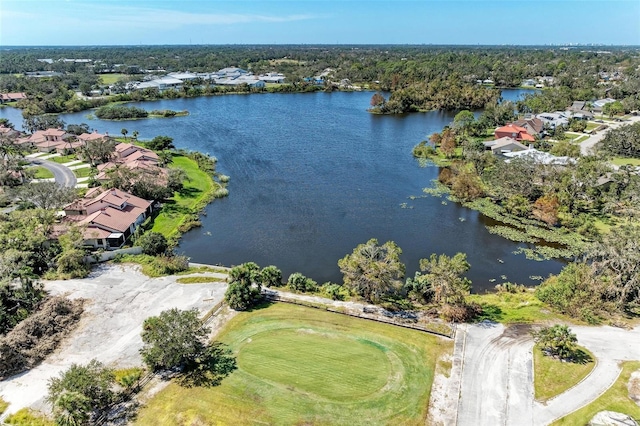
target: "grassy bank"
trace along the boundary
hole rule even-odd
[[[595,366],[595,359],[592,353],[584,348],[579,348],[581,355],[580,362],[564,362],[556,358],[545,356],[539,346],[535,346],[533,350],[534,376],[534,387],[535,397],[537,400],[544,401],[553,397],[559,395],[577,384],[592,371]]]
[[[629,361],[623,363],[623,369],[615,384],[597,399],[591,403],[577,411],[553,423],[553,425],[559,426],[586,425],[596,413],[606,410],[624,413],[636,419],[640,419],[640,407],[633,400],[629,398],[627,386],[632,373],[640,368],[640,361]]]
[[[215,192],[221,186],[214,181],[212,176],[199,169],[196,161],[181,155],[175,155],[172,164],[168,167],[184,169],[188,178],[182,190],[175,193],[173,199],[166,201],[154,221],[152,231],[161,233],[168,238],[176,238],[189,227],[189,222],[198,221],[198,215],[203,208],[214,199]]]
[[[483,312],[477,319],[478,321],[487,320],[498,322],[505,324],[528,323],[542,323],[556,320],[571,321],[569,318],[552,312],[549,306],[537,299],[531,289],[526,291],[514,293],[502,293],[474,294],[467,296],[468,301],[477,303],[483,308]]]
[[[419,425],[425,422],[430,391],[437,360],[441,354],[451,351],[452,342],[419,332],[288,304],[278,303],[256,311],[240,313],[228,323],[219,338],[228,344],[237,355],[238,369],[215,388],[183,388],[173,383],[154,397],[140,412],[136,425],[177,424],[324,424],[341,425],[388,424]]]

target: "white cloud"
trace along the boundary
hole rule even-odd
[[[139,28],[176,28],[197,25],[223,25],[242,24],[258,22],[269,23],[280,23],[314,19],[313,15],[299,14],[279,16],[275,15],[229,13],[198,13],[161,9],[154,9],[134,7],[124,7],[112,8],[104,6],[92,6],[90,11],[83,12],[83,16],[94,16],[101,26],[106,25],[111,26],[134,25]]]

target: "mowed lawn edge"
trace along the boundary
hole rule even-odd
[[[441,356],[452,351],[453,341],[421,332],[294,305],[276,303],[265,308],[238,314],[225,327],[217,339],[229,344],[236,355],[250,346],[253,338],[260,344],[238,357],[239,368],[223,381],[220,386],[211,388],[183,388],[173,383],[153,397],[140,411],[136,425],[174,424],[179,425],[305,424],[324,425],[378,425],[393,424],[416,425],[425,423],[436,363]],[[327,384],[326,380],[345,380],[354,386],[349,397],[349,387],[341,383]],[[381,379],[374,372],[358,373],[373,368],[383,371],[388,377]],[[274,350],[269,353],[269,345],[265,344],[272,334]],[[337,350],[350,341],[355,343],[347,350]],[[298,332],[302,338],[296,343],[290,339]],[[309,375],[296,382],[296,372]],[[318,374],[323,369],[333,367],[327,374]],[[312,345],[308,344],[313,336],[319,337]],[[279,342],[278,333],[287,337]],[[345,352],[356,359],[344,358]],[[367,376],[375,383],[365,383]],[[330,389],[336,389],[337,394],[332,396]],[[386,361],[380,364],[381,355]],[[273,368],[267,375],[263,372]]]
[[[640,370],[640,361],[626,361],[622,363],[622,372],[614,384],[598,398],[582,408],[552,423],[553,426],[561,426],[586,425],[599,411],[611,411],[620,412],[629,415],[636,420],[640,419],[640,407],[630,398],[627,386],[631,375],[635,371]]]
[[[179,228],[185,221],[190,216],[198,213],[201,208],[213,200],[213,194],[218,185],[213,179],[214,178],[198,168],[196,161],[181,155],[174,155],[170,168],[180,168],[184,170],[188,178],[184,183],[182,191],[175,193],[172,199],[165,203],[153,222],[152,231],[160,233],[168,237],[174,236],[179,233]]]
[[[545,401],[563,393],[580,382],[592,371],[596,364],[594,355],[584,347],[577,348],[590,358],[584,363],[565,362],[559,359],[544,355],[542,349],[536,344],[533,349],[534,377],[534,386],[535,398],[540,401]]]

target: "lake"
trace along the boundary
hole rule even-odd
[[[115,122],[86,119],[87,112],[61,115],[67,123],[87,123],[98,131],[120,136],[121,128],[139,132],[142,139],[164,134],[173,137],[176,147],[206,152],[219,158],[218,170],[230,176],[229,197],[215,201],[206,208],[202,226],[185,234],[177,250],[196,262],[231,265],[253,260],[261,266],[272,264],[281,268],[285,277],[296,270],[320,282],[342,280],[336,263],[358,244],[376,237],[380,243],[393,239],[402,249],[408,276],[417,271],[419,260],[434,253],[466,252],[471,266],[469,276],[477,293],[505,280],[532,285],[538,282],[529,277],[558,273],[564,263],[557,261],[535,262],[513,253],[518,247],[525,246],[491,234],[485,228],[487,217],[441,198],[424,196],[422,189],[431,185],[439,170],[431,165],[422,168],[410,154],[413,146],[452,121],[454,113],[440,111],[393,116],[372,115],[366,112],[372,94],[366,92],[338,93],[232,95],[137,103],[132,104],[149,110],[158,109],[188,110],[191,115],[184,117]],[[2,107],[0,115],[19,125],[21,118],[12,120],[15,110]],[[513,99],[525,91],[503,91],[503,99]]]

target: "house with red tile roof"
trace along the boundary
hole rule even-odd
[[[535,141],[535,138],[527,132],[527,129],[513,124],[507,124],[506,126],[500,127],[495,130],[495,138],[498,139],[505,137],[509,137],[518,141],[527,141],[531,142]]]
[[[518,120],[513,123],[516,126],[521,127],[526,129],[528,134],[532,136],[540,136],[543,132],[544,123],[541,119],[537,118],[530,118],[526,119],[522,119]]]
[[[19,144],[29,145],[35,147],[42,152],[51,152],[59,148],[64,147],[71,135],[60,129],[55,129],[51,128],[46,130],[38,130],[31,135],[17,140],[18,145]]]
[[[0,104],[8,102],[17,101],[24,99],[27,99],[27,95],[25,93],[19,92],[15,92],[13,93],[6,93],[0,94]]]
[[[101,134],[96,131],[92,132],[94,133],[84,133],[80,135],[77,136],[77,139],[85,143],[97,140],[101,140],[107,138],[108,138],[108,134]]]
[[[9,127],[5,127],[4,125],[0,125],[0,136],[2,136],[6,138],[14,138],[19,136],[20,132],[16,130]]]
[[[126,143],[120,143],[115,146],[116,158],[116,162],[123,163],[143,159],[150,160],[158,162],[159,158],[157,154],[150,150],[134,145]]]
[[[152,213],[153,201],[149,201],[117,189],[99,189],[88,192],[89,196],[75,201],[64,207],[65,217],[64,221],[68,224],[75,223],[84,228],[84,245],[96,248],[113,249],[122,247],[127,240],[144,220]]]

